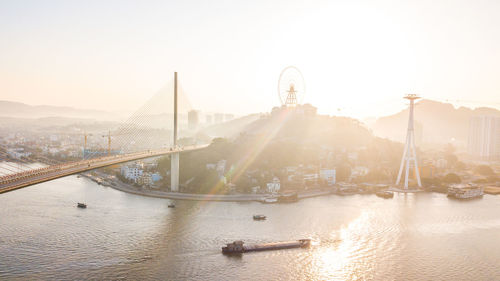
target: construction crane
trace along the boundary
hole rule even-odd
[[[107,137],[108,141],[107,139],[108,144],[107,151],[108,156],[112,155],[111,154],[111,146],[112,142],[111,140],[111,136],[115,136],[128,135],[133,133],[131,132],[126,132],[118,133],[111,134],[111,132],[112,131],[108,130],[108,134],[104,134],[100,136],[105,137]]]

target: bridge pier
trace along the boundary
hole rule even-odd
[[[171,191],[174,192],[178,192],[179,190],[179,153],[177,152],[172,154],[171,155]]]

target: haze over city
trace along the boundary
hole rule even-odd
[[[429,99],[452,102],[456,105],[500,107],[498,82],[500,59],[499,3],[495,1],[330,1],[254,1],[246,3],[239,1],[149,1],[145,4],[134,1],[79,2],[75,1],[3,1],[0,5],[0,91],[2,99],[22,102],[33,105],[60,105],[81,108],[131,112],[169,82],[173,71],[182,72],[182,85],[194,107],[213,112],[222,111],[240,115],[257,112],[266,112],[279,103],[276,93],[277,75],[285,65],[294,65],[300,68],[306,80],[307,93],[304,101],[315,105],[322,114],[353,116],[357,118],[376,117],[395,113],[406,107],[400,98],[407,93],[417,93]]]
[[[465,280],[482,281],[499,280],[500,238],[500,82],[500,1],[404,1],[386,0],[320,1],[192,1],[14,1],[0,0],[0,280]]]

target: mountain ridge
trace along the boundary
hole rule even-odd
[[[469,108],[464,106],[456,107],[451,104],[427,99],[424,99],[416,103],[414,114],[415,124],[416,142],[433,143],[441,143],[458,142],[459,145],[466,145],[468,137],[470,119],[474,116],[489,115],[500,117],[500,111],[496,109],[488,107]],[[409,113],[409,109],[407,108],[398,113],[378,118],[370,127],[375,135],[401,142],[405,139]]]
[[[116,120],[123,117],[118,113],[99,110],[91,109],[83,109],[65,106],[39,105],[30,105],[25,103],[5,100],[0,100],[0,116],[4,117],[25,118],[35,118],[56,117],[79,118],[86,118],[108,120]]]

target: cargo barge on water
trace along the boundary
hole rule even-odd
[[[246,252],[256,251],[277,250],[281,249],[300,248],[304,248],[309,247],[311,243],[311,239],[299,239],[301,240],[282,242],[266,243],[245,245],[243,241],[235,241],[231,243],[226,244],[226,246],[222,248],[222,254],[238,254]]]

